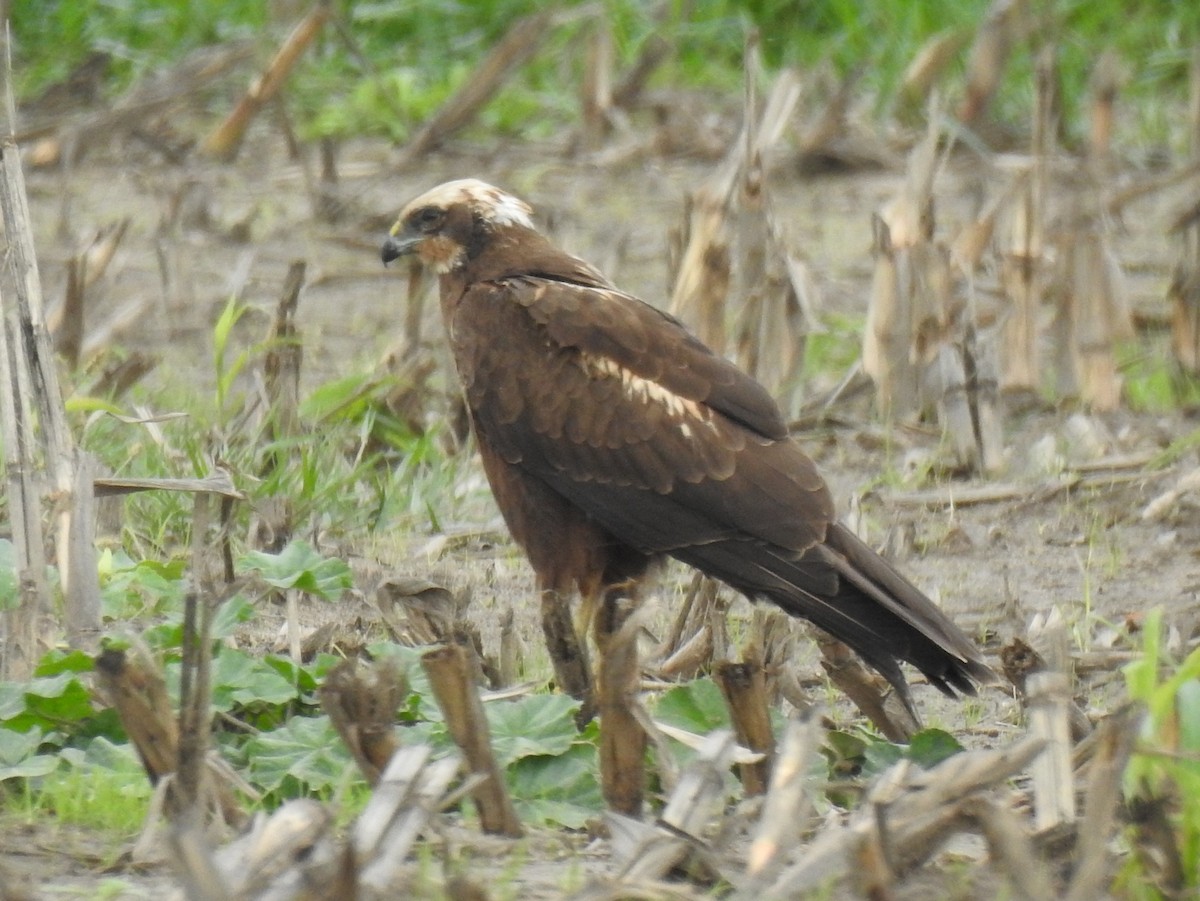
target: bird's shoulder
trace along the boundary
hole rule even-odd
[[[763,386],[695,338],[677,318],[617,288],[589,265],[564,254],[554,265],[528,266],[468,284],[453,316],[457,344],[468,336],[477,354],[490,356],[492,366],[559,367],[567,357],[599,393],[607,393],[614,382],[625,387],[627,395],[644,397],[676,409],[682,404],[701,406],[756,434],[769,439],[783,439],[788,432],[777,404]],[[523,349],[527,359],[517,360]]]

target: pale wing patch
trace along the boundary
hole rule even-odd
[[[694,438],[693,426],[701,426],[715,432],[717,428],[711,410],[705,406],[675,393],[654,381],[640,376],[608,357],[597,357],[584,354],[582,358],[586,370],[595,377],[613,378],[619,381],[623,393],[630,401],[643,404],[657,404],[663,407],[667,416],[679,429],[685,439]]]

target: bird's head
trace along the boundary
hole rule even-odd
[[[532,210],[525,202],[493,186],[476,179],[462,179],[444,183],[415,198],[404,207],[380,250],[384,264],[413,253],[426,265],[443,275],[465,266],[477,249],[498,229],[506,227],[533,229]]]

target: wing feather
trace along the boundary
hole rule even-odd
[[[775,437],[784,428],[778,409],[759,385],[690,337],[680,326],[633,298],[612,291],[524,278],[473,285],[457,305],[456,326],[451,329],[460,370],[470,370],[468,401],[480,433],[503,458],[548,483],[625,543],[647,553],[670,552],[743,534],[799,551],[821,541],[833,514],[832,500],[813,464],[791,440]],[[491,336],[491,341],[465,336],[467,332]]]
[[[703,403],[760,435],[778,439],[787,436],[787,428],[770,393],[728,361],[716,355],[689,333],[678,320],[634,297],[610,288],[557,282],[531,277],[512,278],[501,283],[558,347],[573,347],[585,355],[607,360],[637,376],[657,384],[681,398]]]

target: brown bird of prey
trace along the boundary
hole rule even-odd
[[[545,618],[578,590],[586,601],[633,589],[656,560],[668,554],[754,599],[768,599],[789,613],[809,620],[853,649],[893,685],[912,710],[899,661],[909,662],[943,693],[968,692],[993,678],[974,645],[923,593],[837,520],[831,495],[815,465],[790,436],[778,407],[763,386],[699,342],[677,319],[618,289],[593,266],[559,249],[535,229],[527,203],[478,179],[463,179],[436,186],[405,206],[381,249],[384,263],[412,254],[439,275],[441,311],[482,460],[499,509],[537,574]]]

